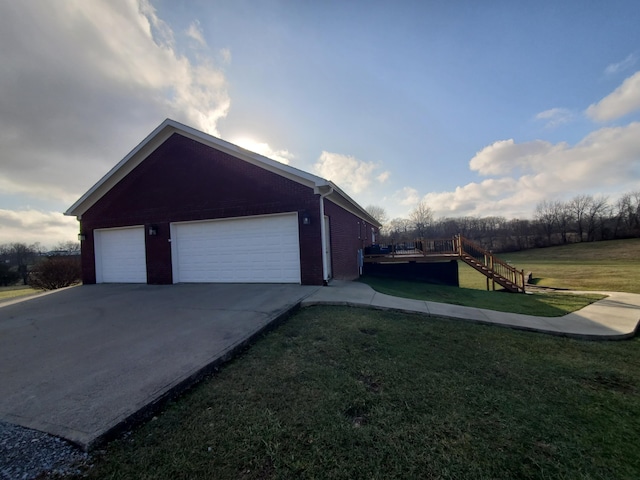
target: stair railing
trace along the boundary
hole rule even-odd
[[[483,265],[487,269],[489,273],[495,274],[499,278],[491,278],[500,283],[500,277],[514,285],[517,291],[525,292],[525,281],[524,270],[518,270],[482,247],[482,246],[466,238],[461,235],[457,235],[454,240],[458,249],[458,255],[462,258],[466,255],[471,257]],[[488,277],[490,275],[484,274]]]

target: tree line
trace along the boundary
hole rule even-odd
[[[545,200],[536,205],[532,219],[508,219],[502,216],[491,216],[481,217],[471,216],[434,218],[432,209],[423,201],[419,202],[406,218],[397,218],[389,219],[383,207],[372,205],[365,209],[382,224],[380,243],[387,244],[395,244],[414,241],[420,238],[446,238],[460,234],[481,244],[487,249],[496,252],[504,252],[581,242],[640,237],[640,190],[623,194],[616,202],[609,201],[608,197],[579,194],[567,201]]]
[[[56,245],[53,250],[46,250],[39,243],[29,244],[18,242],[0,244],[0,286],[9,286],[18,284],[29,285],[35,288],[46,289],[60,288],[80,281],[80,245],[76,242],[63,242]]]

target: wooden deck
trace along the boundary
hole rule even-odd
[[[364,256],[364,263],[396,263],[409,262],[426,263],[450,260],[457,260],[460,256],[456,253],[429,253],[425,254],[421,253],[397,253],[393,254],[372,254]]]
[[[422,263],[437,262],[449,260],[461,260],[487,277],[487,289],[494,288],[496,283],[509,291],[514,292],[525,293],[525,276],[523,270],[518,270],[485,249],[480,245],[459,235],[450,238],[440,239],[419,239],[415,241],[394,245],[381,245],[370,248],[363,258],[364,263],[376,263],[380,264],[410,262]]]

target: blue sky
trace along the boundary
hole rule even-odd
[[[5,47],[0,54],[0,156],[0,241],[39,241],[46,245],[75,238],[78,223],[60,214],[163,120],[169,117],[334,181],[363,205],[376,204],[385,207],[391,217],[405,216],[423,198],[439,216],[490,215],[530,218],[537,202],[547,199],[565,200],[582,193],[615,196],[640,189],[640,17],[638,1],[499,1],[347,2],[269,1],[69,0],[59,3],[31,0],[0,5],[0,40]]]

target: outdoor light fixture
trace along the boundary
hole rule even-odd
[[[148,235],[151,236],[156,236],[157,234],[157,227],[153,225],[152,225],[148,227]]]
[[[78,236],[78,241],[85,241],[86,239],[86,235],[83,233],[79,233]]]
[[[302,221],[303,225],[310,225],[311,223],[311,219],[310,215],[306,212],[305,211],[302,215]]]

